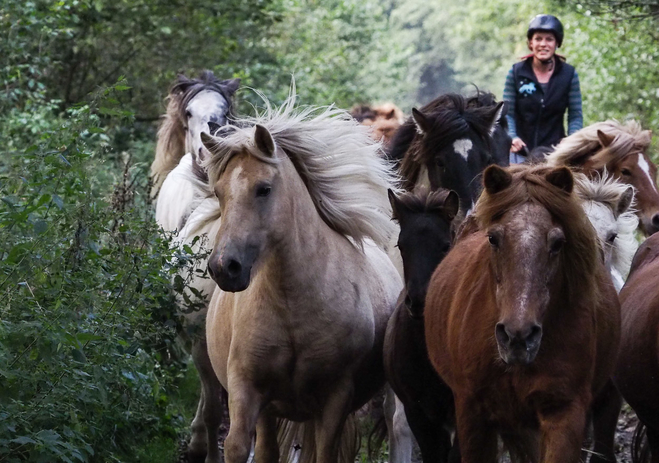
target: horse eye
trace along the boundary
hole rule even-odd
[[[607,243],[612,245],[617,237],[617,233],[613,233],[607,237]]]
[[[550,254],[554,255],[558,253],[562,248],[566,240],[562,239],[557,239],[551,243],[550,248]]]
[[[629,169],[625,168],[624,167],[621,171],[622,175],[629,176],[631,176],[631,171]]]
[[[185,115],[187,119],[189,119],[193,116],[192,115],[190,111],[186,111]]]
[[[267,197],[271,192],[271,187],[269,186],[261,186],[257,188],[256,195],[258,197]]]
[[[488,237],[489,242],[491,246],[498,249],[499,247],[499,240],[498,236],[491,234],[489,234]]]
[[[443,160],[439,158],[435,158],[435,162],[438,167],[443,168],[445,167]]]
[[[209,130],[211,135],[213,135],[219,130],[221,126],[215,122],[209,121],[208,124]]]

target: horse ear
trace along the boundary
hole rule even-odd
[[[629,209],[633,201],[634,197],[634,189],[632,186],[628,186],[620,197],[618,203],[617,208],[617,215],[623,214],[625,212]]]
[[[455,191],[451,190],[446,197],[443,207],[445,213],[446,213],[450,220],[452,220],[457,216],[459,209],[459,196]]]
[[[229,95],[233,95],[239,87],[241,80],[240,78],[234,78],[236,79],[225,80],[220,83],[220,85],[226,89],[229,94]]]
[[[612,144],[615,138],[615,136],[606,134],[600,130],[597,130],[597,135],[600,142],[603,147],[607,147]]]
[[[422,135],[428,132],[429,126],[430,125],[426,116],[421,112],[414,107],[412,110],[412,116],[415,122],[417,128],[417,132]]]
[[[545,176],[546,180],[553,185],[563,190],[568,194],[572,192],[574,185],[574,179],[572,174],[569,168],[565,166],[554,169]]]
[[[502,118],[507,116],[509,108],[509,105],[507,101],[502,101],[503,104],[500,117]]]
[[[385,113],[385,119],[394,119],[395,117],[395,109],[391,109],[386,115]]]
[[[483,181],[486,191],[490,194],[495,194],[508,188],[512,182],[512,175],[503,168],[496,165],[491,165],[483,172]]]
[[[255,127],[255,142],[256,146],[261,152],[269,157],[273,157],[275,153],[275,143],[270,133],[264,126],[257,124]]]
[[[491,117],[489,133],[492,135],[496,129],[498,123],[503,116],[504,108],[504,102],[502,101],[497,104],[493,110]]]
[[[205,132],[201,132],[201,135],[200,133],[202,143],[207,150],[212,154],[214,154],[215,148],[216,150],[218,144],[215,138]]]
[[[392,209],[392,215],[394,219],[399,220],[400,214],[400,207],[401,203],[399,199],[393,191],[394,190],[388,189],[388,196]]]

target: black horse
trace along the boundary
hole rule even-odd
[[[450,461],[459,461],[459,451],[451,449],[450,435],[446,427],[453,427],[454,417],[452,392],[437,375],[429,360],[425,342],[423,314],[428,283],[436,267],[448,252],[452,242],[454,223],[459,203],[458,195],[452,191],[441,189],[430,193],[425,190],[415,193],[406,193],[398,197],[390,191],[389,195],[395,219],[399,222],[401,229],[398,244],[403,260],[405,284],[396,309],[389,321],[385,337],[384,352],[385,371],[390,385],[404,406],[407,420],[420,448],[424,463],[442,463]]]

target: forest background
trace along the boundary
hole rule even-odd
[[[184,439],[196,404],[197,382],[194,370],[176,339],[181,324],[172,309],[173,294],[186,285],[179,277],[172,286],[169,280],[194,257],[190,249],[178,249],[154,225],[147,170],[153,157],[158,118],[164,111],[168,89],[179,72],[192,76],[207,68],[222,78],[241,77],[243,88],[238,95],[238,113],[250,113],[263,102],[249,87],[260,90],[275,104],[284,100],[294,75],[301,104],[334,104],[347,109],[358,103],[395,102],[407,112],[446,91],[473,92],[475,86],[501,96],[506,72],[517,59],[526,54],[525,33],[529,20],[537,13],[554,13],[565,23],[565,45],[560,50],[577,69],[581,80],[586,124],[609,118],[638,118],[645,128],[659,129],[659,0],[638,1],[480,0],[196,0],[74,0],[46,1],[4,0],[0,6],[0,354],[0,462],[91,462],[176,461],[178,442]]]

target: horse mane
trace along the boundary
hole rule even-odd
[[[333,107],[297,107],[294,86],[288,98],[282,106],[274,109],[262,94],[266,107],[264,114],[238,121],[237,127],[223,138],[213,137],[216,144],[211,157],[205,162],[211,185],[215,184],[233,156],[245,150],[264,162],[277,163],[277,158],[266,158],[254,147],[254,125],[259,124],[268,130],[279,150],[288,156],[305,184],[318,213],[329,227],[347,237],[351,238],[360,246],[367,237],[383,247],[397,229],[391,220],[391,208],[388,201],[387,188],[397,189],[397,178],[386,161],[380,157],[381,145],[370,138],[368,128],[357,123],[347,112]]]
[[[415,213],[430,213],[443,211],[445,202],[451,190],[441,188],[433,191],[431,191],[426,188],[419,188],[413,192],[407,192],[397,195],[398,200],[402,203],[405,208]],[[394,211],[393,218],[398,221]]]
[[[603,203],[615,213],[620,198],[630,186],[619,182],[605,171],[591,179],[583,174],[575,174],[575,192],[580,199]],[[631,206],[624,212],[616,217],[617,236],[614,242],[614,249],[612,261],[612,266],[620,272],[624,278],[628,274],[633,258],[638,246],[635,235],[639,220],[635,212],[633,201]]]
[[[491,107],[473,105],[469,107],[470,100],[458,94],[449,93],[441,96],[421,108],[420,112],[424,114],[432,128],[423,136],[418,134],[416,126],[412,118],[408,119],[405,124],[401,126],[393,140],[390,152],[390,159],[402,159],[400,170],[406,185],[413,185],[416,181],[422,165],[433,161],[435,152],[424,148],[424,145],[431,146],[445,146],[453,141],[465,137],[471,129],[489,146],[491,144],[490,127],[488,116],[491,111]]]
[[[218,79],[210,70],[204,70],[196,80],[189,78],[184,75],[179,75],[176,81],[171,87],[167,98],[168,102],[167,109],[157,133],[157,141],[155,158],[151,166],[151,174],[156,192],[169,172],[173,170],[185,153],[186,128],[184,123],[185,119],[185,109],[190,101],[203,90],[211,90],[221,94],[229,105],[228,116],[232,117],[232,100],[231,95],[222,84],[222,80]]]
[[[556,168],[544,165],[519,165],[510,166],[507,170],[512,176],[512,184],[498,193],[491,194],[484,190],[475,207],[472,216],[479,229],[484,231],[499,220],[506,213],[529,201],[542,205],[562,227],[566,240],[562,254],[562,272],[569,300],[575,302],[585,297],[596,297],[596,280],[595,275],[599,254],[596,234],[585,213],[575,192],[568,193],[550,183],[545,177]]]
[[[646,151],[651,144],[651,134],[649,130],[643,130],[639,122],[632,120],[621,123],[613,119],[605,121],[594,123],[563,139],[556,147],[553,152],[546,157],[547,163],[554,166],[565,165],[582,165],[589,157],[593,164],[593,169],[599,170],[609,163],[621,160],[630,153]],[[609,146],[603,147],[598,136],[598,130],[614,139]]]

